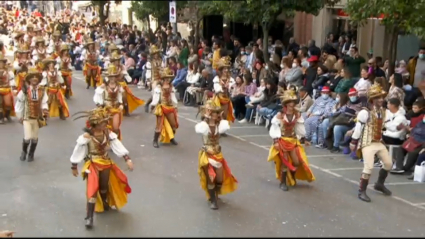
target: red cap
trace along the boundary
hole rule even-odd
[[[321,92],[328,93],[330,92],[330,88],[328,86],[324,86],[324,88],[323,86]]]
[[[354,88],[350,88],[348,94],[350,96],[358,95],[357,94],[357,90]]]
[[[314,55],[313,54],[310,58],[309,57],[307,61],[309,62],[312,62],[319,61],[319,60],[318,56]]]

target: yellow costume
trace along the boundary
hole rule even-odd
[[[214,91],[215,93],[213,98],[215,105],[216,105],[222,108],[224,117],[228,122],[234,122],[235,118],[233,111],[233,107],[232,102],[230,98],[230,85],[234,84],[234,79],[230,75],[230,71],[231,63],[229,57],[222,57],[218,63],[219,67],[219,74],[213,79],[214,87]]]
[[[294,110],[290,116],[285,108],[289,103],[293,108],[297,99],[295,92],[291,90],[286,90],[282,98],[282,103],[284,106],[283,112],[278,113],[272,120],[269,134],[274,141],[274,142],[269,151],[268,161],[274,161],[275,165],[276,177],[280,182],[280,188],[284,191],[288,191],[288,186],[294,186],[296,183],[296,179],[311,182],[315,180],[315,178],[310,168],[304,149],[299,140],[300,139],[305,137],[305,132],[304,121],[300,113]]]
[[[113,161],[108,155],[109,147],[118,157],[123,157],[127,161],[131,159],[128,156],[129,152],[122,144],[117,137],[117,135],[106,128],[102,128],[102,125],[109,120],[109,112],[103,108],[97,108],[88,112],[78,112],[85,114],[76,118],[88,117],[86,124],[87,128],[85,129],[86,133],[82,134],[77,140],[77,144],[70,159],[73,171],[77,171],[77,164],[86,160],[81,171],[83,179],[87,181],[87,208],[86,227],[90,229],[93,225],[93,217],[94,211],[98,212],[102,212],[112,207],[119,209],[123,207],[127,202],[127,194],[132,193],[126,176]]]
[[[7,60],[1,52],[0,55],[0,65],[1,63],[0,70],[0,124],[4,123],[4,119],[5,117],[9,123],[11,120],[10,116],[15,116],[14,104],[12,89],[17,87],[15,87],[14,74],[11,72],[6,65],[7,64]]]
[[[209,100],[201,110],[203,115],[203,121],[197,124],[195,128],[196,133],[202,134],[203,146],[198,155],[198,172],[200,179],[201,188],[206,192],[207,197],[211,203],[211,209],[218,209],[217,200],[218,195],[222,195],[233,192],[237,189],[237,179],[233,176],[229,167],[221,152],[221,147],[219,143],[220,134],[224,133],[230,128],[228,120],[221,119],[222,110],[220,106],[215,105],[213,101]]]
[[[67,99],[71,96],[73,96],[72,85],[72,76],[71,63],[71,59],[69,55],[69,46],[66,44],[62,44],[60,47],[59,53],[59,57],[57,59],[59,64],[59,68],[66,87],[66,88],[62,89],[62,92]]]
[[[86,79],[87,86],[87,90],[90,86],[94,88],[103,84],[103,81],[101,75],[101,68],[98,64],[99,55],[97,51],[96,49],[95,51],[95,44],[91,38],[90,38],[88,42],[86,43],[85,48],[86,48],[82,54],[84,59],[84,62],[83,73]]]
[[[29,54],[30,53],[29,46],[26,44],[22,44],[18,50],[17,53],[17,57],[13,63],[13,67],[15,71],[15,76],[16,74],[15,80],[16,90],[19,92],[22,88],[23,84],[25,84],[25,79],[28,71],[28,67],[32,65]]]

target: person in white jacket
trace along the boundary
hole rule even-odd
[[[191,85],[185,89],[190,96],[190,98],[187,102],[188,104],[193,106],[194,105],[198,102],[200,101],[199,97],[196,93],[199,89],[199,87],[195,85],[198,83],[199,83],[200,77],[200,75],[195,66],[191,69],[189,69],[186,79],[186,82]]]
[[[393,99],[389,99],[385,116],[386,116],[385,122],[385,130],[383,133],[383,139],[386,144],[395,145],[401,145],[405,140],[407,132],[405,130],[403,125],[409,126],[409,123],[405,116],[405,110],[400,106],[401,104],[400,100],[396,98],[391,98]]]

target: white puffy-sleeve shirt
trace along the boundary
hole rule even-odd
[[[97,105],[104,105],[104,93],[106,89],[105,85],[101,85],[101,86],[96,88],[95,93],[93,99],[94,103]],[[117,86],[116,90],[118,90],[117,99],[120,104],[124,103],[123,102],[122,97],[123,90],[122,87],[119,87]]]
[[[17,118],[23,118],[24,114],[25,107],[25,103],[26,93],[25,95],[21,89],[18,94],[16,98],[17,98],[17,100],[14,107]],[[48,110],[48,98],[47,91],[44,90],[43,93],[41,105],[41,109],[44,110]],[[40,97],[42,96],[38,96],[36,97]]]
[[[271,122],[271,125],[269,133],[270,137],[273,139],[281,138],[282,137],[281,130],[282,121],[277,116],[282,114],[280,113],[277,114],[279,115],[274,116]],[[295,127],[295,133],[298,139],[305,137],[306,133],[305,127],[304,125],[304,121],[303,117],[299,116],[298,119],[293,118],[293,120],[297,120]],[[289,122],[288,118],[284,115],[282,116],[284,121]]]
[[[151,104],[149,105],[152,107],[153,107],[159,104],[160,102],[162,90],[161,92],[161,86],[159,85],[158,84],[154,90],[153,97]],[[170,95],[173,106],[177,108],[178,104],[178,101],[175,94],[175,91],[174,86]]]
[[[72,154],[70,159],[71,163],[75,163],[77,164],[83,161],[86,156],[87,156],[88,152],[88,147],[87,145],[91,139],[91,137],[86,137],[85,135],[87,134],[83,134],[78,137],[76,146],[75,146]],[[128,150],[127,150],[114,132],[110,131],[109,134],[110,146],[112,150],[117,156],[122,157],[129,154]]]

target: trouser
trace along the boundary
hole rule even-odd
[[[375,156],[376,154],[380,158],[383,163],[383,167],[382,168],[387,171],[391,170],[392,166],[392,161],[390,157],[387,149],[383,143],[379,142],[372,142],[370,145],[362,148],[362,152],[364,164],[364,166],[362,174],[362,178],[367,179],[369,179],[370,176],[374,167],[374,164]]]
[[[318,129],[318,144],[323,144],[327,136],[327,131],[330,124],[329,118],[326,118],[319,124]]]
[[[344,137],[344,136],[346,133],[350,128],[348,126],[342,125],[335,125],[333,129],[333,134],[334,140],[333,144],[334,148],[339,148],[341,140],[342,141]]]
[[[320,116],[317,116],[313,115],[306,119],[304,125],[305,125],[306,133],[306,139],[311,142],[313,134],[316,132],[318,127],[320,123]]]
[[[24,134],[24,138],[26,141],[33,140],[37,140],[38,138],[39,127],[38,120],[34,119],[23,120]]]
[[[396,168],[398,169],[402,169],[406,171],[407,171],[411,170],[418,160],[418,159],[420,152],[423,148],[421,147],[419,147],[410,152],[407,152],[405,149],[401,148],[400,147],[401,154],[396,159]],[[407,156],[406,162],[404,165],[404,161],[406,154]]]

